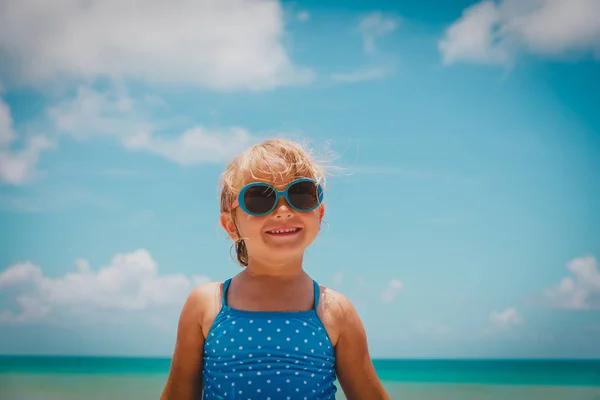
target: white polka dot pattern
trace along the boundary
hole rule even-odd
[[[204,390],[203,399],[281,399],[287,397],[293,399],[335,399],[335,353],[324,327],[315,310],[296,312],[254,312],[231,309],[225,304],[216,318],[205,342],[203,372]]]

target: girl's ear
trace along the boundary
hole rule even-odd
[[[320,219],[321,222],[324,216],[325,210],[325,206],[323,202],[319,207]]]
[[[223,212],[220,216],[220,221],[221,225],[223,228],[227,233],[232,240],[237,240],[238,238],[236,228],[231,213],[227,212]]]

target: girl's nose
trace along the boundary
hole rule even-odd
[[[286,217],[288,218],[292,216],[292,211],[290,207],[286,201],[282,196],[279,200],[277,207],[274,213],[277,218],[282,218]]]

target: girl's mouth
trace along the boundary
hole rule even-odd
[[[268,231],[266,233],[273,236],[291,236],[297,234],[301,231],[302,228],[283,228],[281,229],[276,229]]]

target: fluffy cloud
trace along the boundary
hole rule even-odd
[[[134,99],[121,87],[112,87],[99,90],[87,85],[78,87],[73,97],[66,98],[47,109],[50,128],[56,136],[67,135],[79,139],[85,139],[95,137],[106,137],[119,142],[127,149],[133,151],[144,151],[183,165],[192,165],[226,160],[260,139],[241,127],[230,127],[219,129],[208,129],[202,126],[194,126],[182,132],[174,126],[173,120],[158,120],[152,116],[155,109],[165,107],[165,103],[160,98],[153,96],[139,96]],[[36,169],[40,156],[44,151],[56,147],[55,142],[42,135],[32,135],[25,137],[14,131],[10,108],[0,97],[0,181],[12,184],[23,184],[29,182],[37,173]],[[158,135],[156,130],[161,130],[164,134]]]
[[[9,144],[16,138],[16,134],[14,133],[12,119],[10,109],[4,101],[0,99],[0,146],[4,146]]]
[[[403,287],[403,283],[400,280],[396,279],[391,279],[388,283],[388,284],[385,290],[381,293],[381,297],[382,301],[386,302],[390,302],[396,298],[399,292]]]
[[[234,155],[257,139],[242,127],[234,127],[217,130],[210,130],[200,126],[195,126],[181,133],[160,136],[155,133],[155,124],[168,131],[169,122],[150,123],[153,108],[163,106],[162,100],[156,97],[136,99],[131,98],[124,90],[117,88],[100,91],[85,86],[78,89],[75,97],[65,101],[49,109],[49,114],[58,132],[80,138],[94,136],[111,136],[120,141],[125,148],[134,151],[142,151],[157,155],[180,164],[187,165],[221,161]]]
[[[558,284],[554,287],[545,291],[544,295],[551,305],[558,308],[578,310],[591,309],[600,309],[600,272],[598,268],[597,260],[591,256],[576,258],[568,262],[566,267],[573,276],[569,276],[562,278]]]
[[[48,108],[47,113],[57,132],[70,135],[76,138],[80,139],[96,135],[111,135],[124,136],[133,134],[151,128],[145,120],[152,109],[150,105],[145,104],[143,100],[134,101],[123,88],[112,88],[97,90],[89,86],[80,86],[76,89],[74,97],[66,98]]]
[[[311,70],[295,67],[283,45],[284,34],[284,12],[279,2],[271,0],[181,0],[175,5],[167,0],[150,0],[142,2],[125,2],[118,0],[59,0],[51,2],[26,0],[2,2],[0,6],[0,50],[3,54],[4,69],[9,71],[12,80],[28,84],[43,84],[58,78],[80,79],[87,80],[107,77],[117,79],[129,78],[158,83],[192,84],[217,90],[262,90],[282,85],[306,83],[314,79]]]
[[[496,1],[485,0],[466,9],[460,18],[448,28],[439,43],[439,49],[443,55],[443,61],[447,65],[462,61],[467,62],[498,64],[508,64],[513,62],[518,52],[526,52],[547,56],[561,56],[569,54],[591,52],[600,58],[600,3],[596,0],[504,0]]]
[[[514,308],[508,308],[499,312],[495,311],[490,314],[489,318],[489,322],[495,326],[501,328],[506,328],[515,325],[520,325],[523,321],[522,317],[519,314]]]
[[[35,135],[23,139],[24,144],[18,149],[14,149],[14,144],[19,138],[13,127],[13,122],[10,108],[2,98],[0,98],[0,181],[10,184],[22,184],[30,180],[36,174],[36,166],[38,162],[40,154],[45,150],[52,148],[55,145],[48,139],[41,135]]]
[[[439,42],[439,48],[443,54],[445,64],[451,64],[459,60],[486,63],[502,63],[508,60],[508,54],[506,49],[502,46],[497,44],[497,39],[492,29],[498,22],[498,16],[496,5],[491,2],[481,2],[464,11],[462,18],[456,22],[447,29],[445,37]]]
[[[231,157],[241,151],[254,140],[250,133],[243,128],[235,127],[227,130],[215,131],[210,131],[200,127],[195,127],[174,138],[163,138],[144,132],[125,138],[124,143],[125,147],[132,150],[144,151],[161,156],[172,161],[185,165],[190,165],[208,162],[217,162]]]
[[[376,40],[381,37],[392,32],[397,29],[398,23],[397,19],[387,16],[380,12],[374,12],[363,17],[359,23],[359,29],[362,35],[363,41],[363,47],[365,52],[370,53],[374,52],[376,50],[375,45]]]
[[[141,249],[128,253],[116,254],[109,264],[94,272],[86,260],[76,260],[76,271],[56,278],[45,276],[41,267],[30,262],[17,263],[0,273],[0,289],[11,297],[18,311],[6,309],[0,313],[0,320],[9,323],[24,323],[35,322],[55,311],[75,311],[112,310],[137,311],[166,306],[181,304],[194,286],[209,281],[209,278],[202,276],[187,277],[181,274],[159,275],[157,264],[148,251]]]

